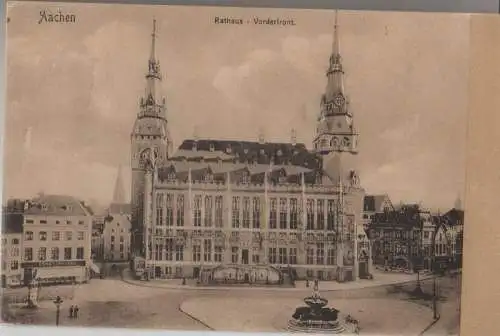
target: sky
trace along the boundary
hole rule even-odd
[[[123,167],[126,194],[130,197],[130,134],[138,110],[139,99],[144,92],[153,18],[158,22],[157,54],[164,78],[160,90],[166,97],[170,130],[175,146],[195,134],[201,138],[256,140],[262,130],[267,141],[290,141],[292,128],[296,130],[297,139],[310,147],[314,136],[320,100],[326,84],[325,74],[332,45],[334,12],[325,10],[244,9],[233,8],[124,5],[13,3],[8,10],[10,21],[7,28],[7,81],[5,131],[4,197],[30,197],[39,192],[75,195],[83,199],[106,203],[111,201],[119,166]],[[464,192],[469,40],[469,16],[465,14],[339,11],[339,33],[345,73],[345,90],[350,99],[355,125],[360,133],[358,163],[361,184],[369,194],[387,193],[394,202],[420,202],[428,208],[450,208]],[[215,25],[214,16],[292,18],[296,26]],[[76,23],[55,24],[39,23],[40,10],[76,14]]]

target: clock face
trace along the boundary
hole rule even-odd
[[[339,107],[343,105],[345,100],[343,96],[341,95],[339,95],[335,97],[334,101],[335,105]]]

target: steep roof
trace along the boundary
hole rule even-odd
[[[384,202],[388,197],[388,196],[384,194],[385,195],[366,195],[364,198],[364,211],[371,212],[377,212],[381,211],[382,206]]]
[[[24,213],[31,215],[44,215],[67,216],[92,216],[91,209],[87,209],[83,202],[72,196],[62,195],[48,195],[42,194],[27,202],[27,206]]]
[[[280,143],[265,143],[245,141],[215,140],[208,140],[186,140],[179,146],[178,150],[170,159],[166,166],[159,168],[158,173],[159,180],[166,180],[172,175],[178,180],[186,182],[188,178],[188,172],[191,171],[191,179],[194,181],[203,179],[209,173],[215,182],[225,182],[229,175],[230,181],[237,181],[245,175],[249,175],[251,183],[263,183],[265,174],[267,171],[270,183],[277,183],[281,181],[289,183],[301,183],[302,173],[307,184],[316,184],[324,175],[322,169],[322,157],[308,150],[304,144]]]
[[[443,215],[447,220],[448,225],[463,225],[464,221],[464,211],[459,209],[453,208]]]
[[[19,213],[3,213],[2,216],[2,234],[22,233],[23,231],[23,225],[24,219],[23,214]]]

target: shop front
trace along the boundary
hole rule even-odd
[[[24,282],[28,284],[35,283],[41,286],[63,284],[86,283],[89,278],[89,271],[86,265],[85,261],[50,261],[46,262],[27,262],[22,265],[25,271],[25,277]]]

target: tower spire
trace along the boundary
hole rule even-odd
[[[118,172],[117,179],[115,185],[113,197],[113,203],[119,203],[121,204],[126,203],[125,200],[125,194],[123,181],[122,172],[122,167],[121,164],[118,168]]]
[[[327,81],[325,89],[320,102],[320,111],[318,119],[317,133],[313,143],[316,152],[326,156],[333,152],[344,157],[349,157],[344,153],[357,154],[357,133],[354,127],[353,118],[344,88],[344,72],[340,50],[339,17],[339,13],[336,9],[334,20],[332,48],[326,73]],[[337,166],[336,160],[330,161],[332,165]],[[324,165],[328,162],[324,160]]]
[[[141,107],[153,107],[145,110],[146,113],[160,114],[161,116],[163,113],[164,99],[160,101],[156,91],[157,87],[157,82],[161,82],[162,78],[160,70],[160,63],[156,57],[156,50],[157,28],[156,19],[153,19],[153,27],[151,37],[151,45],[150,54],[148,62],[148,71],[146,75],[146,86],[145,99],[141,99]]]
[[[330,100],[334,97],[338,98],[335,101],[339,103],[341,99],[336,97],[343,97],[342,105],[345,104],[344,89],[343,76],[344,74],[342,62],[342,58],[340,52],[340,42],[339,33],[338,14],[338,10],[336,10],[335,13],[334,30],[332,46],[332,50],[328,69],[326,73],[327,79],[328,77],[326,92],[325,96],[326,100]],[[341,104],[336,104],[339,108]]]

